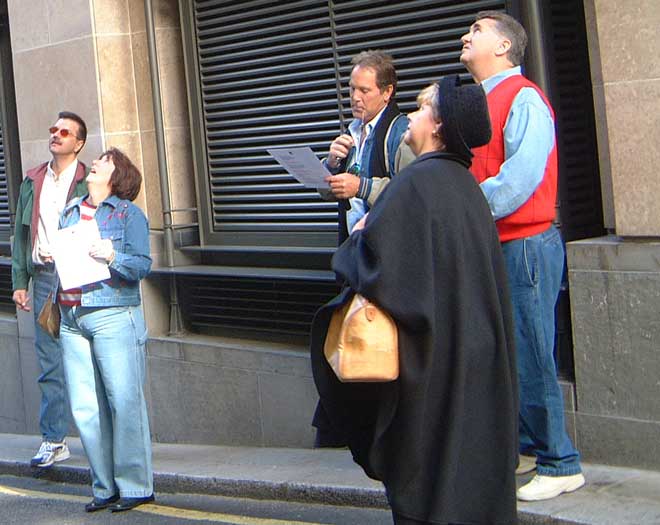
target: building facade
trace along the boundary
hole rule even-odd
[[[148,395],[154,441],[261,446],[311,446],[313,434],[310,423],[316,399],[306,348],[307,331],[315,309],[338,290],[328,266],[336,241],[336,208],[286,175],[264,151],[271,146],[309,145],[321,156],[350,119],[347,82],[351,56],[366,48],[384,48],[394,56],[399,75],[398,100],[403,111],[411,110],[418,90],[445,73],[467,74],[458,61],[461,38],[480,9],[501,9],[521,18],[531,37],[525,69],[550,95],[557,114],[560,178],[558,221],[568,245],[568,269],[557,334],[557,356],[565,390],[569,429],[586,461],[660,468],[660,381],[660,329],[655,313],[660,302],[658,179],[652,172],[657,160],[659,68],[652,57],[660,6],[651,0],[517,1],[366,1],[72,0],[64,4],[55,0],[0,0],[0,79],[3,170],[0,176],[0,346],[0,432],[37,433],[38,399],[31,316],[15,312],[10,300],[9,243],[15,197],[24,170],[48,158],[47,129],[60,109],[76,111],[88,122],[89,138],[80,158],[88,163],[111,145],[123,149],[142,170],[145,185],[136,202],[149,216],[154,272],[143,284],[143,303],[150,333],[148,345]]]

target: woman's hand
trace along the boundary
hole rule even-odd
[[[362,230],[365,226],[368,213],[367,213],[355,224],[351,232],[352,233],[359,230]]]
[[[105,261],[109,264],[114,260],[115,254],[112,244],[112,241],[109,239],[100,239],[102,240],[95,241],[90,248],[89,255],[94,258],[101,259]]]

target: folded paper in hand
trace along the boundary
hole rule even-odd
[[[319,160],[310,147],[284,147],[268,149],[267,152],[294,177],[305,186],[311,188],[329,188],[328,184],[324,179],[331,174]]]
[[[93,243],[101,238],[96,220],[87,220],[57,231],[52,247],[53,257],[63,290],[67,290],[107,279],[111,276],[106,262],[95,259],[88,254]]]

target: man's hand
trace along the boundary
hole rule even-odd
[[[16,305],[19,309],[27,312],[31,311],[31,307],[29,304],[30,298],[29,298],[27,290],[23,289],[18,289],[13,292],[12,298]]]
[[[339,173],[341,174],[327,176],[324,180],[329,183],[330,190],[335,197],[339,199],[348,199],[356,196],[360,185],[360,177],[349,173]]]
[[[44,246],[40,245],[38,250],[38,254],[41,260],[45,263],[52,263],[53,259],[52,254],[49,248]]]
[[[347,157],[354,144],[353,138],[349,134],[344,134],[337,137],[331,144],[327,162],[329,166],[334,169],[338,167],[341,161]]]

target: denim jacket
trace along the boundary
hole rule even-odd
[[[151,265],[148,222],[143,212],[131,202],[112,195],[99,204],[94,217],[97,223],[102,239],[111,239],[115,253],[115,258],[109,266],[111,277],[106,280],[82,286],[81,305],[88,307],[133,306],[140,304],[139,281],[149,273]],[[60,222],[60,228],[71,226],[80,221],[80,206],[85,197],[81,197],[74,200],[65,207]]]

